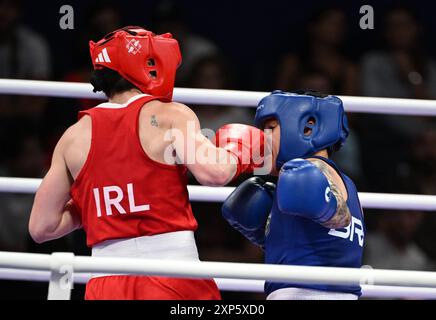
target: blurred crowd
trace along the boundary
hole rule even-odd
[[[277,57],[267,72],[255,65],[251,73],[240,69],[237,61],[232,61],[223,45],[204,36],[184,19],[183,12],[176,2],[162,1],[153,8],[151,21],[144,22],[143,26],[157,33],[171,32],[180,43],[183,59],[176,81],[178,87],[219,89],[284,90],[311,89],[330,94],[425,99],[436,99],[436,62],[424,42],[427,31],[413,7],[398,5],[388,8],[379,23],[372,48],[358,53],[350,49],[350,39],[347,33],[350,18],[342,7],[326,6],[313,11],[304,26],[298,27],[303,39],[273,53]],[[344,149],[335,155],[335,159],[349,176],[355,181],[359,191],[422,194],[436,194],[436,120],[431,117],[377,115],[348,113],[351,133]],[[71,65],[62,67],[66,72],[59,74],[51,57],[51,42],[56,41],[34,31],[21,17],[25,2],[17,0],[0,0],[0,78],[88,82],[92,69],[87,45],[90,39],[97,40],[116,28],[129,24],[129,16],[122,13],[113,1],[91,1],[80,27],[80,32],[75,32]],[[84,99],[80,100],[8,95],[0,95],[0,176],[41,178],[48,168],[55,143],[66,128],[75,122],[77,111],[95,106],[101,101]],[[435,270],[436,252],[436,216],[430,212],[365,210],[368,229],[364,264],[377,268],[424,270]],[[202,260],[242,262],[263,262],[263,253],[230,227],[221,217],[219,203],[192,203],[193,210],[200,227],[196,235]],[[80,230],[64,239],[37,246],[29,238],[26,228],[34,195],[0,193],[0,250],[32,252],[73,251],[77,254],[90,254]],[[189,105],[198,116],[203,127],[215,130],[225,123],[234,122],[252,124],[255,109],[218,106]],[[17,293],[17,297],[33,297],[46,294],[46,285],[28,284],[27,294]],[[259,297],[263,295],[225,293],[224,298]],[[0,296],[7,293],[10,298],[10,291],[0,290]],[[81,291],[77,290],[75,296],[80,298]],[[3,281],[0,287],[10,285]],[[197,184],[191,177],[190,184]]]

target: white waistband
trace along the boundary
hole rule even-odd
[[[332,292],[301,288],[282,288],[272,292],[267,296],[267,300],[356,300],[359,298],[355,295],[350,293]]]
[[[92,251],[92,256],[97,257],[114,257],[133,258],[156,259],[185,260],[198,261],[199,259],[193,231],[179,231],[169,233],[161,234],[150,236],[144,236],[135,238],[108,240],[93,246]],[[92,277],[109,275],[107,274],[93,274]]]

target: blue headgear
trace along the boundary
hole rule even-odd
[[[264,122],[269,119],[277,119],[280,124],[280,147],[276,163],[278,169],[286,162],[295,158],[309,156],[320,150],[328,148],[336,151],[343,145],[349,133],[348,124],[342,101],[337,96],[321,96],[310,93],[298,94],[285,92],[276,90],[261,100],[258,105],[255,117],[255,125],[259,128],[263,129]],[[309,129],[312,130],[310,134],[305,134]]]

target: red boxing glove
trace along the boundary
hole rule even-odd
[[[235,178],[242,173],[252,173],[255,168],[262,167],[264,158],[264,132],[256,127],[242,124],[227,124],[218,129],[215,136],[215,146],[225,149],[237,157],[238,161],[237,171],[234,177]]]

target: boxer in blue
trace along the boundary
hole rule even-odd
[[[255,123],[257,127],[272,130],[272,174],[278,175],[277,186],[254,176],[240,184],[223,204],[222,212],[225,219],[252,242],[262,247],[265,252],[265,262],[272,264],[361,268],[364,237],[364,227],[363,214],[355,185],[329,158],[333,152],[338,151],[344,143],[348,135],[348,125],[342,102],[338,97],[309,92],[296,94],[279,91],[275,91],[260,101],[256,112]],[[361,286],[329,285],[265,282],[265,291],[268,299],[357,299],[361,294]]]

